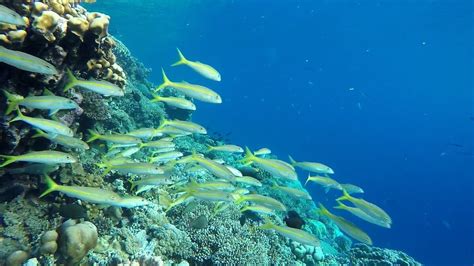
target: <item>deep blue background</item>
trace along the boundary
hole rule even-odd
[[[88,8],[106,12],[112,16],[111,32],[124,41],[136,57],[155,70],[150,79],[158,84],[161,80],[159,69],[164,66],[172,80],[182,80],[207,85],[220,93],[225,101],[222,105],[200,103],[193,119],[214,131],[231,133],[232,142],[253,148],[268,147],[283,159],[288,153],[297,159],[323,162],[335,168],[337,180],[358,184],[366,190],[364,198],[378,204],[390,213],[394,221],[393,228],[389,230],[370,225],[346,215],[368,232],[377,246],[403,250],[425,264],[457,264],[472,265],[474,261],[473,196],[474,159],[473,26],[474,17],[472,1],[360,1],[203,1],[102,1]],[[219,83],[205,80],[185,67],[172,68],[168,65],[177,60],[176,46],[180,47],[188,58],[208,63],[220,70],[223,80]],[[311,184],[314,198],[331,206],[337,193],[326,193]]]

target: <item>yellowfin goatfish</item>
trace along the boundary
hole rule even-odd
[[[170,148],[174,148],[175,146],[174,142],[162,140],[156,140],[158,141],[154,141],[143,143],[139,145],[141,148],[145,147],[159,149]]]
[[[161,174],[165,173],[162,169],[156,165],[148,163],[132,163],[118,164],[112,165],[107,162],[103,162],[105,163],[97,163],[96,165],[102,168],[105,168],[104,175],[111,171],[112,170],[114,170],[122,174],[150,175]]]
[[[6,158],[7,160],[2,163],[0,167],[3,167],[10,164],[18,161],[25,162],[29,162],[47,164],[75,163],[78,160],[72,155],[67,153],[56,151],[48,150],[46,151],[38,151],[30,152],[26,154],[14,156],[12,155],[0,155],[1,158]]]
[[[40,198],[45,196],[50,193],[56,191],[60,192],[70,197],[77,198],[87,202],[91,203],[121,207],[129,208],[147,205],[151,203],[142,198],[136,197],[127,197],[121,198],[117,193],[110,191],[94,187],[68,186],[60,185],[56,183],[48,176],[46,176],[46,180],[47,190],[40,195]]]
[[[18,51],[10,50],[0,45],[0,62],[7,64],[19,69],[26,71],[31,72],[48,75],[55,75],[59,73],[54,66],[44,60],[34,56]]]
[[[18,105],[23,106],[30,109],[35,109],[50,110],[49,114],[50,116],[56,113],[57,111],[65,109],[75,109],[79,107],[76,102],[70,99],[62,97],[56,96],[31,96],[24,98],[23,96],[9,93],[9,92],[5,90],[3,91],[8,101],[8,106],[7,110],[5,114],[7,115],[11,113]]]
[[[331,213],[320,203],[319,202],[320,213],[325,216],[327,217],[335,223],[340,229],[351,237],[363,243],[370,245],[372,245],[372,241],[370,237],[364,232],[352,223],[339,216],[335,215]]]
[[[92,130],[88,130],[91,136],[90,137],[86,142],[88,143],[98,139],[113,143],[129,145],[129,144],[133,145],[134,144],[139,144],[142,142],[141,139],[133,136],[121,134],[106,134],[102,135],[97,132]]]
[[[151,102],[158,102],[158,101],[166,103],[168,106],[186,110],[196,110],[196,106],[190,101],[183,98],[175,97],[164,97],[156,95],[155,95]]]
[[[275,182],[271,188],[277,190],[282,191],[292,196],[305,199],[312,200],[312,199],[308,192],[295,188],[287,187],[278,185]]]
[[[231,191],[235,189],[235,188],[231,183],[223,181],[207,181],[203,183],[197,183],[196,181],[192,180],[191,179],[191,183],[190,183],[186,186],[184,190],[186,190],[186,187],[189,188],[193,190],[214,190]]]
[[[336,200],[339,201],[345,200],[349,201],[368,215],[381,222],[382,223],[389,224],[393,223],[391,218],[386,212],[376,205],[367,201],[363,199],[353,197],[350,195],[344,190],[342,190],[344,195],[340,197]]]
[[[116,85],[106,81],[98,81],[93,79],[87,80],[80,80],[75,77],[69,69],[67,71],[68,78],[68,82],[64,88],[64,92],[65,92],[74,87],[78,87],[106,96],[124,96],[124,92],[121,88]]]
[[[183,156],[183,153],[182,153],[178,151],[170,151],[172,152],[168,152],[162,153],[151,158],[150,159],[149,161],[152,163],[162,163],[177,159]]]
[[[63,123],[52,120],[51,120],[40,118],[29,117],[22,114],[20,110],[18,108],[18,116],[11,120],[10,122],[21,121],[22,121],[31,125],[36,128],[43,130],[49,133],[58,134],[67,136],[72,137],[73,135],[73,131]]]
[[[310,181],[314,182],[328,189],[331,188],[340,190],[341,188],[340,184],[335,180],[331,178],[323,176],[312,176],[308,175],[308,177],[305,183],[305,185]]]
[[[31,138],[43,137],[48,139],[53,142],[63,146],[66,147],[78,149],[83,150],[88,150],[89,148],[88,144],[80,139],[75,138],[63,135],[52,133],[46,133],[40,130],[35,130],[38,132]]]
[[[276,215],[273,209],[266,207],[262,205],[249,205],[242,207],[240,210],[240,212],[250,211],[262,214],[269,215]]]
[[[232,172],[233,175],[237,177],[242,177],[243,175],[239,170],[234,167],[229,165],[225,165],[226,168],[231,172]]]
[[[259,156],[271,154],[271,150],[267,148],[262,148],[254,152],[255,157],[256,156]]]
[[[160,176],[145,178],[133,181],[130,181],[132,191],[135,187],[146,186],[154,186],[165,185],[169,185],[173,183],[169,178],[167,175],[162,175]]]
[[[239,183],[245,184],[247,185],[261,187],[262,185],[262,183],[257,179],[253,177],[249,176],[244,176],[240,177],[235,177],[232,181]]]
[[[271,208],[275,210],[284,211],[288,210],[287,209],[285,205],[279,201],[273,198],[266,196],[265,196],[258,194],[247,194],[245,195],[238,195],[237,194],[235,203],[238,204],[245,201],[251,202]]]
[[[159,128],[158,131],[159,132],[163,134],[166,134],[172,138],[175,138],[181,136],[185,136],[190,135],[193,133],[176,128],[172,127],[162,127],[164,128]],[[163,140],[162,138],[161,140]]]
[[[340,209],[345,210],[362,219],[370,223],[372,223],[379,226],[387,228],[391,228],[391,224],[390,223],[386,223],[375,218],[369,215],[360,209],[348,206],[337,200],[338,206],[333,207],[336,209]]]
[[[351,194],[360,193],[364,193],[364,190],[361,188],[355,185],[349,184],[340,184],[341,188],[347,191],[347,193]]]
[[[169,87],[173,88],[178,91],[191,98],[205,102],[212,103],[222,103],[222,100],[219,94],[210,89],[200,85],[192,84],[184,82],[174,82],[169,80],[162,68],[163,79],[163,83],[156,88],[155,91],[156,92],[162,89]]]
[[[199,165],[207,170],[215,176],[219,178],[226,179],[230,179],[234,178],[234,174],[225,166],[215,162],[202,156],[197,154],[192,154],[194,155],[191,155],[181,159],[178,163],[182,163],[182,162],[186,163],[190,161],[198,163]]]
[[[297,175],[293,168],[286,163],[282,161],[274,159],[268,159],[257,157],[251,153],[251,151],[246,147],[246,153],[243,159],[244,162],[249,162],[253,163],[262,169],[268,172],[276,177],[280,177],[292,180],[298,180]]]
[[[11,25],[22,26],[26,26],[25,22],[21,16],[19,14],[12,10],[8,8],[3,5],[0,5],[0,23],[13,24]]]
[[[330,167],[320,163],[312,162],[296,162],[290,155],[289,157],[291,165],[295,166],[307,171],[312,172],[324,174],[334,174],[334,172]]]
[[[127,133],[126,135],[128,135],[133,136],[138,138],[147,140],[151,139],[155,137],[159,137],[163,135],[163,134],[159,129],[151,128],[141,128],[139,129],[133,130]]]
[[[265,223],[262,225],[258,226],[258,228],[266,230],[274,230],[281,235],[293,240],[302,244],[317,247],[321,246],[320,245],[320,241],[313,235],[303,230],[295,228],[293,228],[285,226],[281,226],[273,224],[268,218],[265,218]]]
[[[136,153],[140,150],[140,147],[131,147],[129,148],[128,148],[124,150],[117,154],[117,157],[129,157]]]
[[[192,189],[194,190],[189,190],[187,193],[188,197],[192,197],[196,199],[208,201],[221,201],[230,202],[234,201],[234,199],[231,193],[226,192],[217,190],[196,190]]]
[[[225,152],[234,153],[241,153],[245,151],[240,147],[236,145],[226,145],[212,146],[208,145],[208,152],[213,151]]]
[[[167,126],[173,127],[181,130],[193,133],[203,134],[207,134],[207,133],[206,129],[202,126],[193,122],[189,121],[174,120],[170,120],[162,119],[160,126],[160,128]]]
[[[180,59],[180,60],[170,66],[186,65],[188,66],[203,76],[209,79],[217,81],[221,81],[221,77],[219,73],[216,69],[209,65],[202,63],[198,61],[193,61],[187,60],[178,48],[177,49]]]
[[[59,165],[49,165],[45,164],[33,163],[34,164],[29,164],[25,166],[17,168],[11,168],[5,169],[5,172],[9,174],[23,174],[40,175],[47,174],[55,171],[59,169]]]

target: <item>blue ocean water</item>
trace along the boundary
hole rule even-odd
[[[213,131],[225,135],[234,143],[254,148],[267,147],[284,160],[289,154],[298,160],[320,161],[335,169],[337,180],[358,184],[366,191],[364,198],[384,208],[394,219],[393,229],[384,229],[355,220],[372,238],[377,246],[402,250],[428,265],[469,265],[474,263],[474,166],[474,62],[474,9],[471,1],[282,1],[213,1],[209,0],[151,1],[122,1],[99,1],[87,8],[111,14],[111,33],[120,38],[143,63],[154,70],[150,78],[157,84],[161,83],[160,67],[164,67],[170,78],[177,77],[209,86],[221,94],[224,102],[220,106],[200,104],[193,119]],[[176,46],[190,59],[203,61],[216,67],[222,74],[222,83],[202,80],[186,68],[170,68],[169,63],[177,60]],[[309,187],[314,199],[330,206],[339,194],[334,192],[327,193],[313,185]],[[301,172],[300,179],[305,179],[306,173]]]

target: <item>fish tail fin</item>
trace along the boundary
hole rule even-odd
[[[333,207],[333,208],[338,209],[346,209],[347,206],[340,201],[336,201],[338,205]]]
[[[153,99],[151,99],[151,102],[158,102],[162,101],[162,97],[158,95],[153,95]]]
[[[136,182],[131,179],[129,179],[128,182],[129,182],[131,186],[131,190],[135,190],[133,189],[137,186]]]
[[[90,135],[89,139],[85,141],[87,142],[85,143],[89,143],[100,138],[102,136],[97,132],[93,130],[89,129],[88,130],[88,131]]]
[[[244,163],[248,163],[252,162],[252,161],[255,157],[255,156],[250,150],[248,147],[245,147],[245,154],[241,161]]]
[[[167,119],[163,117],[160,119],[160,123],[158,129],[160,129],[164,127],[168,124],[169,120],[167,120]]]
[[[311,176],[309,173],[308,176],[304,184],[305,187],[310,180],[311,178]]]
[[[188,63],[188,60],[187,60],[179,49],[178,47],[177,50],[177,51],[180,58],[179,61],[178,61],[171,65],[172,66],[174,67],[175,66],[186,64]]]
[[[342,189],[343,194],[344,195],[336,199],[337,201],[346,200],[351,200],[352,198],[352,196],[344,189]]]
[[[207,148],[207,152],[209,152],[213,150],[214,148],[214,147],[210,145],[206,145],[208,149]]]
[[[6,160],[0,165],[0,169],[1,168],[10,164],[16,161],[17,157],[18,156],[4,155],[0,155],[0,158],[5,158]]]
[[[155,90],[155,92],[156,92],[163,89],[167,87],[172,83],[168,78],[163,68],[161,69],[162,71],[163,83],[158,86]]]
[[[3,90],[5,97],[7,98],[8,106],[6,111],[5,114],[6,115],[10,114],[13,110],[17,108],[19,101],[20,101],[24,98],[22,96],[11,93],[10,94],[7,90]]]
[[[319,210],[322,215],[327,216],[329,213],[329,211],[325,208],[323,204],[319,203],[318,202],[318,206],[320,210]]]
[[[9,123],[17,121],[19,121],[23,120],[24,116],[25,117],[22,113],[18,107],[17,109],[17,113],[18,115],[14,118],[7,123]]]
[[[33,135],[32,138],[35,138],[44,137],[48,135],[43,131],[39,129],[36,129],[36,134]]]
[[[59,185],[56,183],[55,183],[53,179],[47,175],[45,175],[45,180],[47,187],[47,189],[38,197],[41,198],[52,192],[56,191],[58,189]]]
[[[297,162],[289,155],[288,158],[289,156],[290,164],[294,166]]]
[[[66,69],[66,70],[68,82],[66,84],[63,90],[65,92],[77,85],[78,79],[77,79],[69,68]]]
[[[273,229],[274,225],[268,217],[264,217],[264,223],[262,225],[258,226],[257,227],[257,228],[266,230],[271,229]]]

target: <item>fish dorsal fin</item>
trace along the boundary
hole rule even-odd
[[[43,91],[43,96],[55,96],[55,94],[48,89],[46,87]]]

